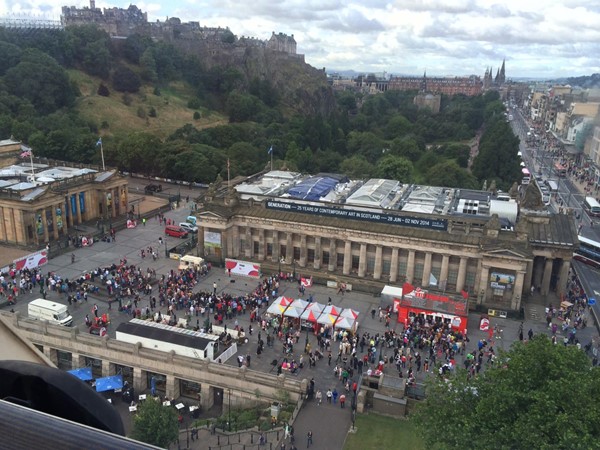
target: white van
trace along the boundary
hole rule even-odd
[[[73,322],[73,319],[66,306],[49,300],[39,299],[31,301],[28,305],[28,314],[29,318],[41,320],[46,320],[51,323],[66,326],[71,326]]]
[[[183,255],[179,260],[179,269],[182,270],[190,268],[195,268],[200,269],[204,263],[204,259],[203,258],[190,255]]]

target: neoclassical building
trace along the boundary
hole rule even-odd
[[[507,311],[519,311],[523,297],[534,287],[545,296],[551,289],[562,293],[566,284],[573,252],[578,242],[573,216],[519,211],[519,205],[509,197],[488,192],[401,184],[397,181],[376,179],[354,181],[338,175],[305,176],[291,172],[274,171],[250,179],[235,186],[211,186],[198,213],[199,245],[207,259],[218,263],[229,257],[262,264],[263,272],[283,270],[313,277],[317,280],[342,282],[376,289],[386,284],[401,285],[405,282],[430,290],[457,296],[468,294],[471,308],[475,305]]]
[[[127,181],[115,169],[105,170],[97,170],[82,165],[35,158],[29,156],[30,149],[18,141],[10,139],[0,141],[0,242],[25,246],[38,246],[66,237],[72,228],[84,222],[101,219],[108,220],[126,213],[128,204]]]

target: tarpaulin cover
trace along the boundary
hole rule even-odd
[[[355,319],[358,317],[359,313],[358,311],[353,310],[349,308],[345,308],[339,315],[341,317],[346,317],[351,319]]]
[[[296,299],[287,309],[284,314],[286,317],[299,318],[309,304],[307,301],[300,299]]]
[[[325,306],[317,302],[313,302],[308,305],[300,317],[303,320],[307,320],[315,323],[322,312]]]
[[[122,389],[123,385],[123,378],[121,374],[112,376],[100,378],[96,380],[96,391],[101,392],[108,391],[116,389]]]
[[[306,200],[317,201],[324,197],[338,184],[338,180],[327,177],[311,177],[302,181],[291,188],[287,192],[291,197]]]
[[[86,367],[82,368],[74,369],[67,372],[82,380],[85,381],[93,380],[92,372],[92,368],[90,367]]]
[[[284,297],[285,296],[280,296],[271,304],[267,310],[267,313],[275,315],[280,315],[284,313],[288,306],[292,303],[292,299]]]

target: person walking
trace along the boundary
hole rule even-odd
[[[307,447],[308,449],[313,442],[313,434],[311,430],[309,430],[307,434]]]
[[[322,392],[319,390],[318,389],[315,396],[318,405],[321,405],[322,401]]]
[[[331,389],[328,389],[327,393],[326,391],[327,403],[331,403],[332,399],[332,393]]]
[[[345,404],[346,398],[345,394],[342,393],[340,396],[340,404],[341,408],[345,408]]]

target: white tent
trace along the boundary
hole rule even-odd
[[[357,319],[359,314],[359,312],[351,309],[349,308],[345,308],[347,309],[342,310],[339,316],[342,317],[353,319]]]
[[[326,306],[316,302],[312,302],[306,307],[304,311],[301,315],[300,318],[307,321],[316,322],[318,318],[321,314],[325,307]]]
[[[403,294],[403,291],[401,287],[397,287],[386,285],[382,291],[381,294],[383,296],[401,299]]]
[[[279,315],[283,314],[288,307],[293,301],[291,298],[283,297],[285,296],[281,296],[274,300],[273,302],[269,307],[266,312],[275,315]]]
[[[309,304],[308,302],[302,299],[295,299],[292,303],[287,309],[284,314],[286,317],[299,318]]]
[[[354,332],[354,328],[356,324],[356,319],[348,317],[345,317],[339,316],[338,319],[335,324],[335,328],[339,328],[349,330],[353,330]]]

